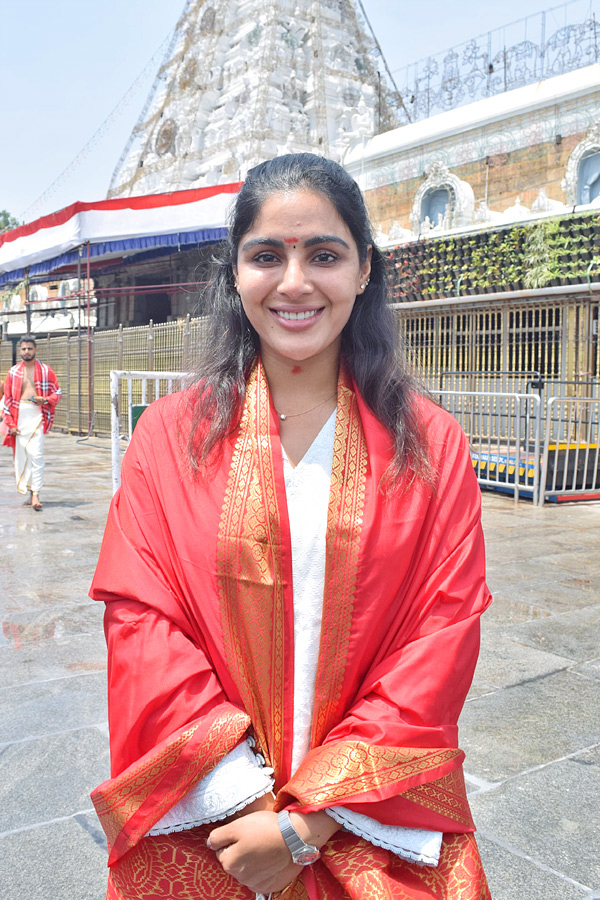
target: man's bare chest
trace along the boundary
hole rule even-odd
[[[30,368],[24,367],[21,396],[21,401],[30,399],[32,397],[36,394],[34,381],[35,371],[35,367]]]

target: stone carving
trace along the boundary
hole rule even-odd
[[[206,34],[210,33],[214,30],[216,14],[214,7],[207,7],[204,11],[200,23],[200,30],[202,34]]]
[[[427,170],[427,177],[416,192],[410,217],[412,230],[415,234],[437,230],[441,231],[472,224],[474,211],[474,195],[471,186],[450,172],[447,166],[437,160],[431,164]],[[431,222],[428,216],[423,217],[422,208],[424,198],[430,191],[445,188],[449,195],[449,201],[445,216],[438,216],[437,222]]]
[[[564,177],[561,183],[561,187],[565,193],[567,207],[571,207],[577,205],[578,181],[579,167],[582,160],[587,154],[595,150],[600,151],[600,121],[592,125],[587,134],[585,139],[578,144],[573,151],[569,159]]]
[[[587,12],[582,16],[582,4],[564,4],[564,22],[555,29],[550,27],[552,21],[548,13],[541,12],[514,23],[522,32],[522,39],[507,47],[506,28],[499,28],[409,65],[396,78],[400,93],[408,99],[407,108],[412,122],[488,97],[518,88],[552,76],[562,74],[598,61],[598,22],[589,3]]]
[[[541,188],[538,193],[536,199],[533,203],[531,209],[532,213],[558,213],[567,209],[566,205],[560,201],[554,200],[548,197],[545,189]]]
[[[263,0],[211,0],[188,4],[146,105],[112,177],[109,197],[217,183],[229,172],[234,158],[236,176],[267,157],[290,151],[311,151],[327,153],[341,160],[346,149],[374,135],[379,84],[376,48],[360,14],[358,0],[326,0],[318,4],[311,0],[275,0],[267,14]]]
[[[156,139],[155,148],[156,154],[160,157],[164,156],[173,149],[177,127],[175,120],[169,117],[161,126]]]
[[[520,196],[517,196],[514,205],[506,210],[503,215],[504,221],[509,222],[526,220],[531,214],[530,210],[522,204]]]
[[[394,220],[389,231],[389,241],[399,243],[408,241],[412,239],[412,233],[409,229],[403,228],[397,220]]]
[[[497,224],[503,220],[503,214],[499,212],[490,209],[485,201],[480,200],[474,212],[473,219],[474,224],[482,225],[485,224]]]
[[[198,64],[196,58],[190,58],[186,63],[179,81],[179,85],[182,90],[188,89],[193,83],[196,75]]]

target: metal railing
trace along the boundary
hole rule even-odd
[[[512,494],[516,501],[522,497],[532,498],[534,505],[542,505],[549,500],[558,501],[592,499],[600,499],[600,397],[551,396],[544,402],[538,393],[518,394],[484,391],[438,391],[431,392],[459,422],[469,440],[473,465],[480,486]]]
[[[508,24],[393,71],[394,78],[405,104],[404,115],[400,114],[401,124],[410,121],[414,122],[459,106],[521,87],[600,61],[600,3],[596,0],[572,0]]]
[[[13,352],[12,343],[4,341],[0,343],[0,380],[3,380],[5,375],[13,364]]]
[[[189,373],[175,372],[133,371],[111,370],[110,375],[111,430],[111,447],[113,494],[117,490],[120,484],[121,442],[122,437],[129,441],[133,432],[134,425],[132,410],[135,405],[145,406],[162,396],[181,389],[182,385],[189,376]],[[124,429],[123,410],[127,410],[126,431]]]
[[[569,494],[569,477],[564,481],[562,456],[555,462],[554,444],[575,444],[570,423],[577,418],[577,406],[570,408],[571,401],[600,399],[600,357],[597,327],[600,303],[597,295],[585,297],[499,303],[478,298],[460,304],[460,308],[422,306],[393,308],[400,328],[406,338],[415,367],[427,388],[450,406],[472,441],[475,466],[482,486],[516,492],[517,496],[536,496],[534,470],[538,470],[537,495],[540,502]],[[153,325],[38,337],[38,357],[53,366],[64,395],[56,410],[55,427],[78,433],[112,433],[110,371],[138,373],[148,378],[147,393],[154,397],[151,381],[167,372],[177,377],[194,369],[206,345],[206,319],[188,319]],[[580,440],[591,446],[587,452],[580,447],[577,464],[593,471],[598,430],[593,415]],[[130,388],[123,382],[118,389],[121,410],[142,401],[142,383],[134,380]],[[5,372],[12,362],[13,343],[0,340],[0,364]],[[548,442],[545,481],[537,451]],[[584,479],[593,494],[598,484],[591,474]],[[572,472],[574,448],[569,448],[566,472]],[[131,426],[123,420],[118,431],[129,435]],[[539,408],[532,399],[510,400],[514,396],[539,397]],[[550,438],[544,441],[548,419],[553,422]],[[537,417],[540,429],[537,446],[533,428]],[[553,398],[565,399],[565,407],[548,403]],[[585,495],[575,484],[576,496]],[[159,393],[170,389],[162,383]]]
[[[543,505],[546,500],[600,499],[600,399],[565,397],[551,397],[544,406],[538,393],[523,394],[485,391],[454,391],[438,390],[432,394],[458,421],[469,440],[473,467],[479,484],[483,487],[511,494],[516,502],[522,498],[531,499],[535,505]],[[122,442],[130,440],[134,427],[132,411],[136,406],[143,407],[154,400],[181,388],[190,373],[118,371],[110,372],[111,399],[112,473],[114,492],[119,488]]]
[[[539,502],[540,416],[541,405],[539,395],[480,391],[443,391],[433,394],[458,421],[469,440],[474,470],[480,485],[513,494],[516,502],[521,495],[531,497],[535,506]]]
[[[541,471],[540,505],[549,499],[562,500],[600,498],[600,398],[580,398],[550,397],[547,402],[544,446]]]
[[[514,393],[494,391],[458,391],[437,390],[431,394],[457,419],[469,441],[474,470],[480,486],[514,495],[515,503],[521,498],[530,498],[536,506],[548,500],[600,498],[600,399],[568,397],[550,397],[544,406],[538,393]],[[130,441],[134,426],[132,411],[135,406],[143,406],[182,387],[191,376],[186,372],[112,371],[110,375],[112,474],[114,492],[119,488],[122,441]]]
[[[491,371],[471,370],[464,371],[456,370],[439,372],[437,389],[447,391],[459,391],[474,390],[515,394],[528,393],[535,389],[538,393],[543,389],[544,381],[540,372],[530,370],[526,371],[498,370]]]

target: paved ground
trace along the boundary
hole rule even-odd
[[[600,504],[551,506],[538,510],[489,493],[484,498],[490,584],[496,600],[484,619],[482,654],[471,694],[462,718],[461,735],[479,841],[494,900],[582,900],[600,897]],[[0,615],[3,625],[0,634],[0,895],[7,900],[104,900],[106,847],[87,794],[108,775],[102,608],[86,598],[111,494],[109,443],[100,439],[83,440],[52,433],[47,442],[47,481],[42,514],[23,507],[14,491],[9,452],[0,451]]]

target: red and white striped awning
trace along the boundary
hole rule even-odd
[[[19,280],[29,267],[31,276],[53,271],[72,261],[70,252],[83,245],[90,245],[91,255],[97,260],[138,252],[156,247],[218,240],[225,236],[228,208],[242,185],[238,183],[168,193],[110,199],[97,202],[77,202],[57,212],[40,218],[30,223],[0,234],[0,283]]]

